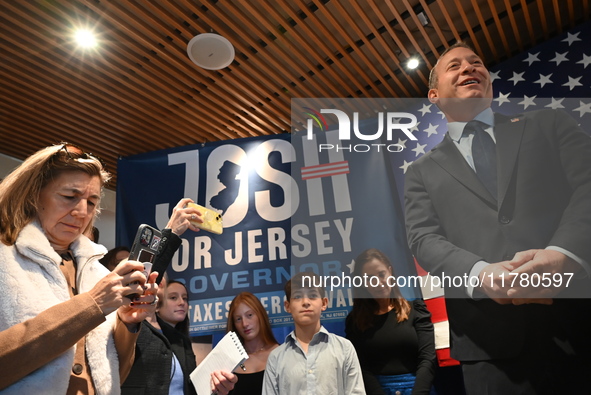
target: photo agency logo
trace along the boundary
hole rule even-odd
[[[338,142],[330,142],[317,144],[319,152],[332,150],[338,151],[359,152],[380,151],[385,150],[389,152],[401,152],[405,147],[400,144],[390,142],[399,136],[400,131],[411,140],[416,141],[417,139],[410,130],[418,124],[416,116],[407,112],[377,112],[377,130],[369,130],[368,125],[376,125],[368,119],[364,119],[360,127],[360,112],[352,112],[352,118],[344,111],[332,108],[325,108],[318,111],[309,107],[302,107],[307,111],[303,112],[308,116],[306,126],[308,140],[314,140],[314,128],[318,127],[321,132],[328,132],[328,123],[324,114],[329,114],[335,116],[338,127]],[[368,143],[351,143],[352,137],[357,141],[361,140]],[[384,144],[384,132],[386,142]]]

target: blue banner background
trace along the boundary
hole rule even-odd
[[[224,234],[216,235],[202,231],[196,233],[189,231],[182,235],[183,242],[168,270],[169,278],[183,280],[189,289],[191,335],[218,334],[225,331],[227,309],[232,298],[241,291],[250,291],[257,295],[267,310],[273,327],[286,329],[274,330],[279,340],[291,329],[292,318],[283,308],[283,285],[296,270],[311,269],[323,275],[349,274],[356,255],[366,248],[375,247],[384,250],[392,259],[398,275],[414,274],[411,257],[406,246],[401,209],[385,155],[397,154],[344,152],[342,159],[348,163],[350,172],[340,177],[347,187],[333,192],[334,177],[324,177],[315,186],[301,179],[301,167],[309,166],[304,160],[305,155],[318,155],[319,163],[329,163],[333,154],[313,152],[303,146],[302,135],[285,134],[194,145],[120,158],[118,165],[117,211],[117,244],[130,246],[138,225],[145,223],[163,229],[173,208],[182,197],[190,197],[203,206],[224,210]],[[339,288],[328,292],[329,308],[323,315],[323,324],[331,331],[343,334],[343,322],[352,304],[351,289]],[[308,188],[321,188],[324,213],[309,214]],[[350,210],[337,212],[335,204],[345,198],[347,193],[351,203]],[[308,228],[309,235],[298,233],[295,240],[291,232]],[[332,132],[317,132],[318,141],[322,141]],[[292,245],[307,252],[292,256]],[[402,290],[408,298],[415,296],[414,290]],[[368,121],[362,127],[375,128],[375,121]]]

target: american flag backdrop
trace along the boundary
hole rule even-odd
[[[571,115],[590,136],[591,132],[591,23],[585,23],[562,35],[545,42],[511,59],[489,68],[493,82],[494,96],[492,107],[493,111],[508,115],[546,108],[562,109]],[[411,163],[430,150],[442,140],[447,130],[444,116],[435,105],[425,100],[421,107],[413,111],[419,122],[412,132],[418,141],[399,140],[406,148],[399,154],[390,156],[398,188],[402,202],[402,191],[404,183],[404,174]]]
[[[547,108],[562,109],[571,115],[591,137],[591,44],[591,22],[579,26],[569,31],[489,69],[493,81],[494,97],[492,105],[493,111],[509,115]],[[365,137],[373,136],[377,129],[383,146],[390,144],[404,146],[401,152],[387,151],[382,148],[390,167],[387,179],[399,201],[404,202],[403,193],[405,173],[409,165],[440,143],[447,132],[446,120],[441,111],[427,100],[427,91],[423,98],[383,99],[305,99],[300,103],[297,99],[292,101],[292,124],[297,132],[298,115],[305,114],[311,117],[307,126],[320,136],[340,128],[340,118],[336,121],[335,113],[326,109],[339,109],[351,119],[351,108],[362,113],[364,107],[373,109],[377,115],[357,123],[358,128]],[[445,306],[443,288],[422,289],[422,295],[431,313],[435,329],[436,349],[440,367],[459,364],[449,356],[449,329]],[[401,111],[408,112],[416,117],[418,123],[410,129],[416,141],[396,129],[393,135],[386,138],[382,133],[385,121],[379,126],[380,117],[387,112],[397,113]],[[329,161],[324,164],[325,157],[319,165],[302,168],[302,178],[315,177],[329,169],[337,171],[338,166],[345,166],[343,171],[348,172],[350,167],[347,161]],[[357,151],[348,144],[353,142],[345,138],[341,143],[345,148],[340,148],[346,155],[374,157],[361,148]],[[425,278],[429,276],[416,262],[416,274]],[[408,124],[408,119],[394,119],[394,124]],[[369,138],[364,138],[360,143],[376,143]],[[381,240],[383,235],[378,233],[375,240]],[[354,184],[359,188],[365,183]],[[385,214],[384,218],[395,219]],[[408,270],[414,272],[414,266]],[[311,119],[317,120],[315,125]],[[400,260],[399,265],[406,261]]]

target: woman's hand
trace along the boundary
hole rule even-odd
[[[238,379],[237,376],[230,372],[224,371],[215,371],[211,373],[212,383],[212,394],[221,395],[227,395],[234,387]]]
[[[202,223],[203,221],[202,217],[203,215],[200,211],[193,207],[184,208],[188,203],[192,203],[194,201],[189,198],[182,198],[173,209],[171,217],[166,226],[169,229],[178,236],[182,235],[187,229],[191,229],[193,231],[199,231],[199,228],[192,225],[190,221]]]
[[[155,282],[159,272],[152,272],[149,276],[143,295],[134,298],[131,302],[129,306],[125,305],[118,308],[118,315],[122,322],[125,323],[130,331],[134,332],[134,328],[137,328],[137,324],[143,321],[149,316],[155,314],[156,306],[158,299],[157,294],[158,290],[158,286]]]
[[[139,295],[143,295],[146,289],[150,290],[148,296],[140,296],[141,301],[147,301],[147,298],[151,298],[148,302],[152,302],[155,297],[157,288],[154,282],[156,277],[151,274],[150,278],[152,282],[147,288],[145,287],[147,280],[143,273],[144,267],[142,263],[135,261],[129,261],[125,260],[116,266],[114,270],[102,279],[88,292],[93,298],[102,311],[105,316],[116,310],[122,306],[130,306],[133,301],[126,296],[135,294]]]

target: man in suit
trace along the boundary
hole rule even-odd
[[[461,361],[467,394],[544,394],[591,393],[587,352],[591,350],[589,336],[591,310],[587,293],[591,252],[591,139],[582,132],[575,121],[563,112],[544,110],[509,117],[493,113],[490,107],[493,95],[491,78],[481,59],[465,43],[458,43],[444,52],[431,72],[428,98],[441,109],[448,121],[448,132],[441,143],[409,167],[405,178],[405,200],[408,241],[419,264],[436,276],[471,276],[480,282],[465,282],[461,287],[445,284],[446,300],[451,332],[451,356]],[[535,276],[550,282],[550,286],[531,286]],[[523,281],[510,282],[518,274]]]

